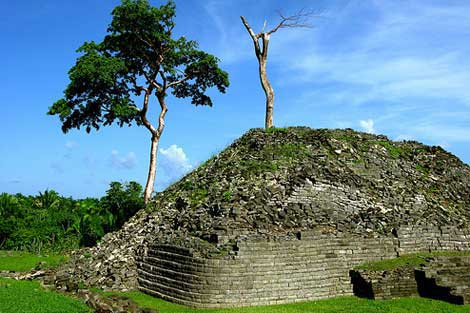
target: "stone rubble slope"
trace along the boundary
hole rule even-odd
[[[414,141],[396,142],[390,141],[386,137],[346,130],[311,129],[306,127],[266,130],[253,128],[220,153],[157,195],[145,209],[140,211],[118,231],[106,235],[96,247],[75,251],[70,262],[59,271],[57,279],[67,277],[89,285],[121,290],[136,288],[137,283],[135,256],[144,253],[147,242],[170,243],[189,248],[205,257],[222,257],[232,254],[235,241],[248,236],[283,237],[304,230],[320,228],[352,233],[389,235],[404,225],[454,225],[467,230],[470,220],[470,167],[439,147],[429,147]]]

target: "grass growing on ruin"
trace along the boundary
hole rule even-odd
[[[37,281],[17,281],[12,279],[0,278],[0,312],[5,313],[19,313],[30,312],[53,313],[63,312],[72,313],[76,313],[93,312],[86,305],[79,301],[63,295],[42,289]]]
[[[125,292],[118,295],[127,296],[133,300],[142,308],[151,308],[158,309],[160,313],[386,313],[419,313],[423,312],[432,313],[470,313],[470,305],[460,306],[439,301],[421,298],[410,298],[391,300],[371,300],[354,297],[341,297],[315,301],[278,305],[240,308],[226,309],[194,309],[164,301],[139,292]]]
[[[46,268],[52,268],[57,266],[61,263],[66,261],[68,257],[61,255],[37,255],[26,252],[18,251],[10,251],[0,250],[0,270],[14,271],[21,272],[29,271],[39,266],[43,269]]]
[[[373,262],[366,263],[356,266],[355,269],[360,269],[378,271],[391,270],[402,267],[418,267],[422,265],[426,265],[428,262],[428,258],[432,257],[443,256],[470,256],[470,251],[437,251],[430,253],[423,253],[409,254],[401,256],[397,258],[377,261]]]

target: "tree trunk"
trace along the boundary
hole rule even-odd
[[[151,143],[150,160],[148,176],[146,186],[144,192],[144,203],[147,204],[153,193],[156,175],[157,158],[158,148],[159,141],[164,129],[165,123],[164,119],[166,114],[168,110],[165,101],[165,90],[157,93],[157,98],[161,107],[161,111],[159,115],[159,119],[158,128],[154,129],[150,124],[144,114],[144,125],[149,129],[152,134]],[[148,93],[144,101],[145,105],[144,107],[146,108],[148,103]]]
[[[148,175],[147,182],[145,187],[144,196],[144,203],[147,204],[153,192],[155,181],[156,173],[157,157],[159,138],[156,137],[158,136],[152,135],[151,141],[150,158]]]
[[[262,57],[259,61],[259,72],[261,84],[266,96],[266,106],[265,125],[265,129],[269,129],[269,128],[273,127],[273,118],[274,96],[274,92],[272,86],[267,78],[266,69],[266,59]]]
[[[253,41],[256,56],[258,60],[259,64],[259,71],[260,81],[266,97],[266,106],[265,125],[265,129],[273,128],[273,118],[274,96],[274,92],[272,87],[267,77],[266,71],[266,67],[270,34],[274,33],[279,28],[283,25],[281,24],[274,29],[268,32],[264,32],[264,27],[262,32],[258,34],[255,34],[245,18],[241,16],[241,20],[251,37]],[[261,40],[262,46],[260,46],[260,38]]]

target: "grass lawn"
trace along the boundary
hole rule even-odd
[[[67,259],[66,256],[60,255],[48,255],[40,256],[32,254],[27,252],[17,251],[8,251],[0,250],[0,270],[5,270],[22,272],[29,271],[35,268],[41,263],[41,268],[49,268],[54,267],[63,262]]]
[[[470,251],[435,251],[437,252],[425,253],[421,253],[404,255],[397,258],[372,262],[359,265],[354,268],[357,269],[362,269],[378,271],[391,270],[397,268],[406,266],[410,266],[417,267],[421,265],[425,265],[430,262],[428,262],[427,258],[439,256],[470,256]]]
[[[79,301],[68,297],[61,294],[45,290],[41,288],[38,282],[34,281],[17,281],[12,279],[0,278],[0,313],[30,313],[65,313],[92,312],[86,305]]]
[[[470,313],[470,305],[462,306],[455,305],[440,301],[421,298],[409,298],[393,300],[371,300],[354,297],[343,297],[314,301],[280,305],[226,309],[193,309],[161,300],[139,292],[126,292],[122,293],[113,293],[119,295],[126,296],[132,299],[142,308],[153,308],[158,309],[160,313],[461,313],[465,312]]]

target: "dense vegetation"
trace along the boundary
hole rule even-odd
[[[86,246],[93,246],[105,233],[119,229],[131,216],[144,207],[142,195],[142,186],[135,182],[131,182],[123,184],[119,182],[112,182],[104,197],[100,199],[89,198],[77,200],[60,196],[56,191],[48,190],[41,192],[36,196],[27,196],[20,194],[12,195],[5,193],[0,194],[0,249],[28,251],[39,254],[47,252],[60,252]]]

